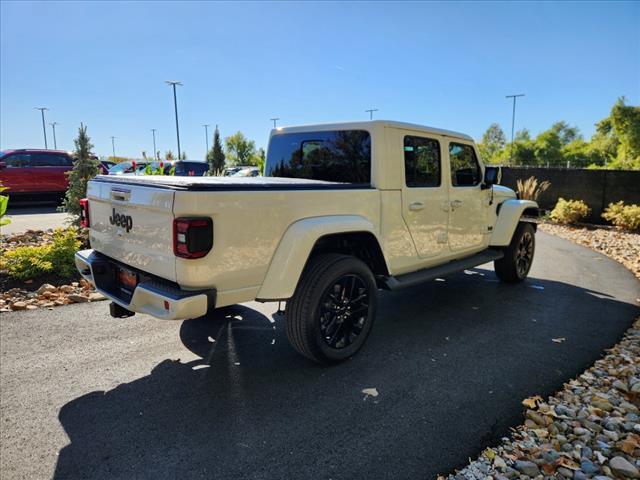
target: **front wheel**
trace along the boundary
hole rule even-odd
[[[499,279],[507,283],[517,283],[521,282],[527,277],[533,261],[535,250],[535,230],[532,224],[527,222],[520,222],[515,231],[510,244],[504,251],[504,257],[494,262],[494,266],[495,272]]]
[[[365,263],[354,257],[338,254],[325,254],[313,258],[305,269],[293,297],[288,301],[285,315],[286,331],[290,342],[298,352],[316,362],[323,363],[342,361],[355,354],[362,346],[371,330],[375,318],[377,302],[377,288],[372,272]]]

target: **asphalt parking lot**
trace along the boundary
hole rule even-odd
[[[30,229],[46,230],[61,227],[65,227],[69,218],[66,213],[61,213],[57,211],[57,204],[53,202],[12,202],[7,210],[6,215],[11,219],[11,223],[0,227],[0,234],[11,234],[20,233]]]
[[[600,357],[603,350],[616,343],[638,313],[639,282],[622,266],[602,255],[540,232],[536,257],[529,281],[515,287],[499,283],[488,265],[401,292],[382,295],[376,325],[362,352],[345,363],[329,367],[318,366],[297,355],[288,344],[273,304],[250,303],[221,310],[208,317],[184,322],[163,322],[140,314],[128,319],[110,319],[106,302],[66,306],[54,310],[5,313],[0,319],[0,461],[4,479],[69,478],[372,479],[432,478],[461,465],[522,420],[521,400],[533,394],[548,395]],[[378,397],[364,396],[362,389],[377,388]]]

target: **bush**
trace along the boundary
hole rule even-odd
[[[4,252],[3,257],[0,261],[0,269],[7,271],[8,275],[19,280],[26,280],[36,278],[41,275],[52,272],[62,278],[71,278],[76,272],[74,258],[75,252],[80,248],[81,242],[78,238],[78,232],[74,227],[66,230],[58,229],[54,232],[54,240],[50,244],[35,246],[21,246]]]
[[[537,201],[541,194],[545,192],[552,184],[548,181],[544,181],[538,184],[538,180],[533,176],[523,181],[520,179],[517,180],[517,190],[519,199]]]
[[[556,223],[565,224],[574,224],[584,219],[590,214],[591,210],[586,204],[586,203],[580,200],[566,200],[560,197],[550,215],[551,220]]]
[[[605,211],[602,215],[602,217],[614,225],[627,230],[634,231],[640,230],[640,206],[634,204],[625,206],[623,200],[615,203],[610,203]]]

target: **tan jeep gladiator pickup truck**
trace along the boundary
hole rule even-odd
[[[341,361],[359,351],[373,326],[379,289],[396,290],[494,260],[496,275],[505,282],[520,282],[528,275],[535,249],[535,224],[524,220],[526,215],[538,213],[536,203],[518,199],[513,191],[498,185],[499,168],[484,166],[471,137],[450,131],[391,121],[369,121],[280,128],[271,131],[264,177],[248,178],[233,177],[99,176],[89,183],[84,209],[92,249],[77,252],[76,263],[81,275],[111,300],[111,315],[123,318],[139,311],[159,318],[180,320],[204,316],[212,309],[251,300],[287,302],[284,317],[288,339],[300,353],[318,362]]]

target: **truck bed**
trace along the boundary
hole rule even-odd
[[[355,184],[291,178],[263,177],[201,177],[179,176],[127,175],[99,175],[92,181],[115,184],[134,185],[185,191],[232,191],[245,190],[249,191],[262,190],[278,191],[283,190],[324,190],[347,189],[365,189],[374,188],[369,184]]]

